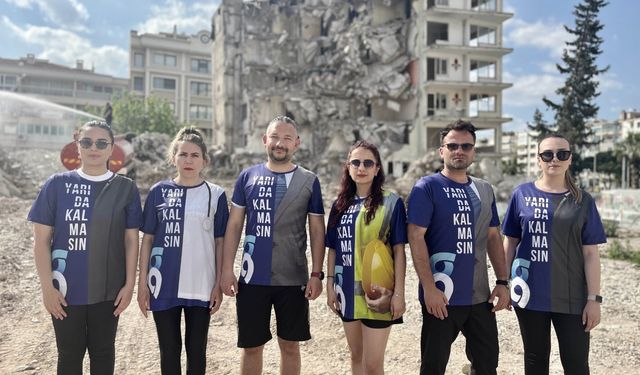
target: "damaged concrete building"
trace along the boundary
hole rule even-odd
[[[389,174],[399,176],[433,144],[431,130],[459,117],[475,120],[487,115],[471,111],[468,106],[488,94],[500,118],[500,90],[506,86],[500,83],[502,55],[508,51],[499,47],[487,47],[483,40],[478,48],[470,45],[479,25],[501,22],[504,17],[477,5],[480,0],[421,1],[401,0],[242,0],[222,0],[212,19],[213,107],[213,144],[232,155],[236,165],[241,167],[254,161],[256,151],[263,159],[261,137],[269,120],[276,114],[288,114],[298,122],[302,145],[297,158],[316,171],[332,173],[351,143],[362,137],[379,145]],[[478,125],[499,131],[502,120],[492,118],[489,122],[481,121]],[[484,83],[485,77],[476,73],[492,69],[495,83]],[[449,30],[431,26],[434,17],[442,17]],[[450,72],[447,76],[436,70],[436,64]],[[501,41],[500,33],[494,28],[493,39]],[[493,0],[493,7],[501,7],[501,0]],[[470,74],[478,75],[476,82],[470,82]],[[449,40],[449,49],[445,48],[442,40]],[[465,20],[478,18],[478,24]],[[446,99],[436,98],[437,94],[446,95]],[[456,103],[450,108],[443,103]],[[494,62],[488,68],[485,61]],[[442,112],[454,108],[457,112]],[[436,113],[434,105],[441,104]],[[438,57],[437,63],[430,53]]]

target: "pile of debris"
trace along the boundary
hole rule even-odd
[[[65,170],[61,163],[59,153],[51,150],[41,150],[23,149],[10,152],[4,150],[0,150],[0,197],[18,197],[26,199],[31,199],[35,198],[42,185],[50,175]]]

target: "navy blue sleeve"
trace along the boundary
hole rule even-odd
[[[161,188],[157,185],[151,188],[145,201],[143,212],[143,224],[141,229],[143,233],[155,235],[158,219],[157,215],[156,202],[156,197],[160,189]]]
[[[321,191],[321,187],[319,181],[316,176],[313,183],[312,191],[312,195],[307,208],[308,213],[324,215],[324,209]]]
[[[245,185],[247,174],[247,170],[243,170],[239,175],[235,185],[232,197],[232,202],[237,205],[242,207],[246,207],[247,205],[245,193]]]
[[[508,205],[503,221],[502,230],[504,235],[515,238],[521,238],[522,234],[522,227],[519,216],[520,215],[518,207],[518,190],[515,190],[512,194],[512,196]]]
[[[214,237],[216,238],[223,237],[226,231],[227,224],[229,216],[229,210],[227,202],[226,194],[224,191],[219,197],[215,216],[214,217]]]
[[[582,239],[583,245],[590,245],[606,243],[606,236],[604,228],[598,211],[594,201],[589,195],[589,208],[587,216],[586,221],[582,229]]]
[[[143,218],[141,204],[140,195],[137,187],[134,182],[130,182],[133,184],[132,194],[133,196],[130,202],[126,208],[126,229],[140,228],[143,223]]]
[[[496,202],[495,198],[495,194],[492,194],[493,199],[491,207],[492,211],[492,216],[489,227],[499,227],[500,225],[499,216],[497,210]]]
[[[333,226],[327,225],[327,228],[325,238],[325,246],[335,250],[336,246],[337,238],[337,224]],[[328,223],[331,223],[336,214],[335,207],[335,200],[330,211],[329,219]]]
[[[434,203],[432,198],[425,178],[422,178],[416,183],[411,192],[409,197],[407,206],[408,216],[407,222],[425,228],[429,228],[434,209]]]
[[[402,199],[398,199],[394,208],[393,213],[390,230],[389,243],[393,246],[399,244],[404,244],[408,243],[407,228],[406,213],[404,203]]]
[[[32,222],[42,224],[53,227],[55,223],[56,199],[56,175],[54,175],[49,177],[43,185],[30,210],[27,219]]]

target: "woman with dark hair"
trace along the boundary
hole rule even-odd
[[[141,210],[138,190],[132,180],[109,171],[106,166],[113,150],[114,137],[111,129],[104,121],[91,121],[84,124],[75,135],[81,164],[79,169],[51,176],[41,189],[27,217],[34,225],[34,248],[35,262],[42,289],[44,306],[52,316],[58,351],[57,374],[81,374],[85,352],[89,352],[91,374],[113,374],[115,361],[115,340],[119,316],[130,303],[134,289],[138,249],[138,231],[141,224]]]
[[[405,307],[404,289],[406,261],[404,246],[407,241],[405,208],[402,199],[395,194],[383,190],[385,175],[377,147],[365,141],[359,141],[351,148],[344,166],[338,196],[331,209],[326,238],[326,244],[328,248],[327,302],[331,310],[341,317],[351,354],[352,374],[382,374],[384,370],[384,353],[392,324],[401,323]]]
[[[518,319],[524,346],[525,374],[549,374],[550,330],[553,323],[558,340],[562,365],[566,374],[589,374],[588,362],[590,331],[600,323],[600,263],[597,245],[606,242],[605,232],[593,198],[574,184],[569,171],[572,158],[569,141],[561,135],[553,134],[541,140],[538,146],[538,162],[542,173],[540,178],[535,181],[518,186],[514,191],[506,213],[503,225],[505,251],[507,263],[511,268],[511,297]]]
[[[181,322],[183,310],[185,318],[185,344],[187,356],[187,374],[206,374],[206,351],[210,315],[218,310],[222,301],[220,285],[222,245],[228,217],[227,199],[224,190],[219,186],[204,180],[202,172],[209,160],[203,136],[196,128],[186,127],[178,132],[168,149],[167,161],[177,168],[177,176],[170,180],[158,182],[151,189],[145,203],[143,233],[140,258],[138,292],[138,304],[146,318],[148,310],[152,310],[159,341],[162,374],[181,374],[180,358],[182,350]]]

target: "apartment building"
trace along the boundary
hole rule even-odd
[[[130,33],[130,90],[144,97],[153,96],[165,99],[173,109],[176,117],[179,121],[197,126],[210,138],[212,133],[212,105],[211,92],[212,72],[210,31],[206,30],[201,31],[194,35],[180,34],[174,26],[173,32],[169,33],[162,32],[157,34],[149,33],[139,34],[134,29]]]
[[[0,104],[0,144],[4,147],[31,147],[57,149],[70,141],[72,133],[85,118],[74,113],[73,109],[102,113],[107,102],[111,101],[112,97],[121,95],[128,87],[128,80],[107,75],[95,73],[93,67],[89,68],[85,67],[83,61],[77,60],[75,68],[52,63],[45,59],[39,59],[30,53],[26,57],[15,59],[0,58],[0,91],[19,95],[12,95],[5,93]]]
[[[469,120],[492,138],[493,152],[487,153],[499,156],[501,144],[501,125],[512,120],[502,115],[502,92],[513,85],[502,81],[503,64],[502,58],[513,50],[502,45],[503,23],[513,15],[503,12],[503,0],[422,0],[414,2],[417,41],[414,52],[419,68],[418,110],[412,133],[410,145],[395,153],[392,158],[406,159],[440,146],[439,129],[458,119]]]

